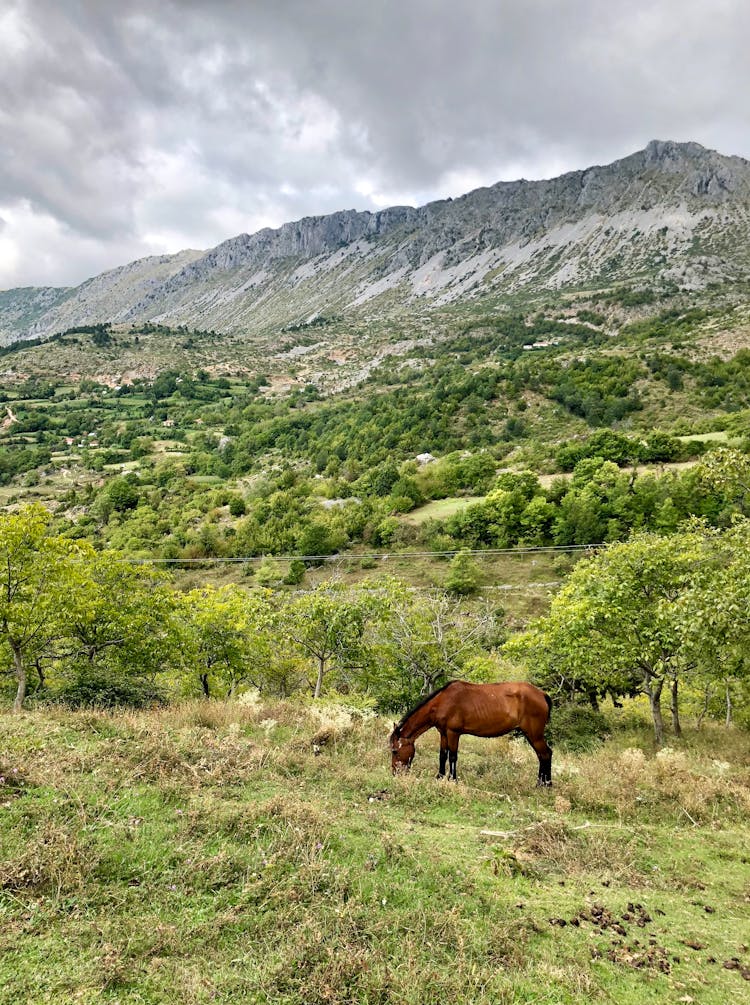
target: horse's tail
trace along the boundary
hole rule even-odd
[[[546,701],[548,708],[548,721],[550,717],[551,719],[551,715],[553,704],[550,695],[545,692],[543,692],[544,697]]]

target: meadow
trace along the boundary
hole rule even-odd
[[[655,753],[645,711],[638,701],[607,711],[608,735],[602,740],[557,727],[552,790],[535,789],[536,759],[523,739],[462,739],[457,784],[436,781],[437,737],[430,732],[419,741],[414,769],[408,777],[392,777],[386,741],[391,723],[335,703],[246,700],[242,702],[196,701],[145,711],[67,711],[50,707],[0,721],[0,1002],[251,1003],[501,1003],[644,1002],[720,1004],[743,999],[750,982],[750,862],[747,821],[750,808],[750,756],[746,733],[714,724],[685,728],[685,738]]]

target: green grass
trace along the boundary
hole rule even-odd
[[[675,438],[686,443],[690,441],[719,443],[731,446],[738,446],[742,441],[742,437],[731,437],[727,431],[715,431],[706,433],[678,436]]]
[[[408,522],[419,525],[430,519],[445,519],[474,503],[482,501],[485,497],[477,496],[464,496],[460,497],[452,497],[435,500],[413,510],[403,518]]]
[[[385,722],[278,703],[245,706],[195,703],[148,713],[37,712],[0,719],[0,837],[0,1002],[115,1002],[434,1003],[686,1002],[723,1005],[748,991],[740,970],[750,967],[742,933],[748,931],[750,763],[746,736],[714,727],[691,735],[680,749],[654,757],[646,732],[627,715],[600,752],[576,756],[557,750],[553,790],[534,789],[535,759],[525,743],[463,739],[457,786],[434,780],[437,751],[433,733],[421,738],[412,776],[393,779],[388,768]]]

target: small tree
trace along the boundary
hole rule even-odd
[[[354,670],[361,670],[369,658],[364,641],[365,626],[375,612],[377,604],[367,591],[348,590],[339,584],[322,583],[310,592],[296,595],[281,609],[277,628],[280,639],[286,639],[303,659],[311,661],[315,669],[314,681],[311,686],[314,699],[320,697],[324,681],[330,673],[335,672],[342,678]]]
[[[742,689],[750,680],[750,629],[746,614],[750,607],[750,521],[743,519],[724,532],[703,528],[706,559],[702,574],[678,603],[677,613],[685,650],[695,663],[704,687],[704,694],[707,698],[712,691],[720,690],[724,697],[726,725],[732,722],[732,689]]]
[[[261,689],[266,668],[271,659],[272,627],[272,613],[267,593],[259,591],[247,592],[233,586],[218,588],[208,586],[188,592],[180,600],[180,613],[184,631],[183,665],[191,676],[196,673],[203,695],[208,698],[218,691],[221,695],[233,694],[242,683],[250,683]]]
[[[385,586],[385,605],[382,615],[371,627],[370,645],[373,653],[367,676],[367,686],[382,710],[404,709],[454,677],[480,679],[486,666],[479,657],[486,657],[487,648],[494,644],[497,630],[496,618],[488,611],[467,613],[462,611],[456,600],[441,592],[417,596],[401,583],[391,582]]]
[[[89,555],[81,571],[77,590],[68,603],[62,637],[49,655],[72,663],[70,670],[73,688],[85,680],[87,693],[95,700],[97,686],[101,685],[103,691],[112,689],[113,685],[128,680],[130,689],[147,679],[153,682],[155,677],[169,668],[179,647],[174,616],[175,596],[163,574],[143,565],[134,565],[112,551]]]
[[[480,569],[468,551],[464,550],[455,555],[449,566],[444,586],[447,592],[455,596],[470,596],[478,591],[481,574]]]

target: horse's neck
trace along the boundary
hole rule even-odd
[[[405,721],[400,730],[400,735],[405,739],[415,740],[434,725],[429,707],[425,707],[418,709]]]

